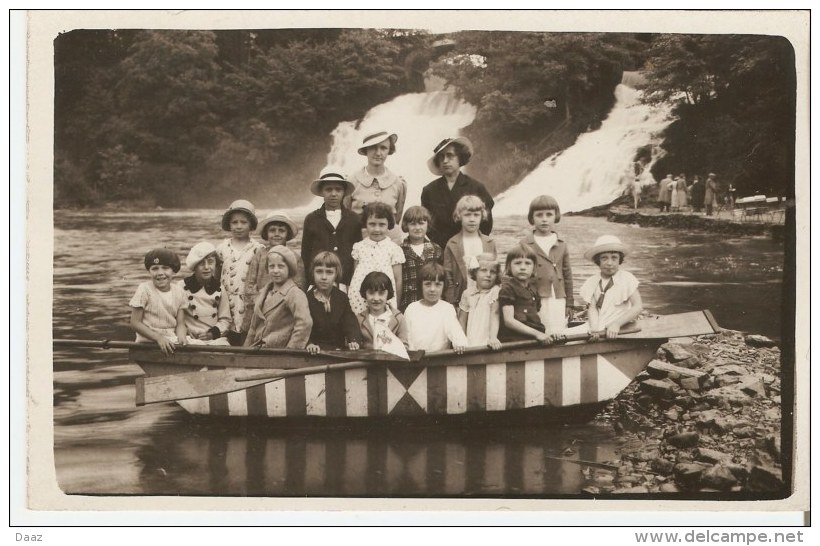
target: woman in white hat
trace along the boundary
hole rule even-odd
[[[217,276],[218,266],[218,259],[215,246],[208,242],[200,242],[192,247],[185,261],[186,266],[193,274],[183,280],[183,291],[185,298],[185,321],[189,344],[229,345],[228,340],[224,337],[231,324],[231,317],[228,299],[222,297],[222,286]]]
[[[433,150],[433,155],[427,162],[429,171],[440,177],[426,185],[422,190],[421,203],[432,215],[432,229],[428,235],[430,239],[444,249],[447,245],[449,239],[461,231],[461,225],[453,216],[456,204],[466,195],[474,195],[484,201],[486,216],[481,222],[479,229],[484,235],[489,235],[493,224],[492,211],[494,201],[483,184],[461,172],[461,168],[469,162],[473,154],[473,144],[465,137],[443,139]]]
[[[395,225],[400,224],[407,192],[407,184],[403,178],[389,170],[385,164],[388,156],[396,152],[397,134],[380,131],[366,136],[358,150],[359,154],[367,157],[367,163],[363,168],[356,171],[349,177],[354,186],[352,193],[346,196],[344,203],[347,208],[360,215],[365,205],[375,202],[381,202],[387,204],[391,209],[395,217]]]
[[[628,250],[618,237],[611,235],[602,235],[596,241],[593,247],[585,252],[584,257],[594,262],[600,269],[599,273],[589,278],[580,289],[580,295],[588,305],[588,322],[584,326],[590,334],[591,340],[598,340],[598,331],[605,330],[606,338],[615,338],[623,325],[634,320],[642,311],[642,300],[638,289],[639,281],[630,273],[620,268]]]

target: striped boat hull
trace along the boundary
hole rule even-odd
[[[385,364],[304,376],[291,377],[223,394],[177,401],[188,413],[201,415],[255,417],[279,419],[330,419],[464,417],[480,415],[489,417],[508,416],[536,416],[540,419],[551,416],[563,421],[574,414],[582,421],[594,415],[581,409],[597,410],[622,391],[653,357],[659,343],[633,340],[615,340],[597,344],[584,344],[495,353],[490,352],[464,357],[453,356],[420,364]],[[180,371],[171,365],[138,361],[148,375],[162,375]],[[216,369],[210,361],[207,369]]]

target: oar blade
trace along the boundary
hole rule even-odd
[[[654,339],[684,337],[708,334],[718,333],[722,330],[717,324],[710,312],[706,310],[651,317],[639,320],[637,324],[641,331],[630,334],[624,334],[618,337],[641,339]]]
[[[136,379],[136,402],[138,406],[154,403],[183,400],[233,392],[269,382],[274,381],[277,377],[266,377],[265,379],[249,381],[239,381],[250,372],[246,370],[238,370],[227,369],[190,372],[179,374],[145,377]]]

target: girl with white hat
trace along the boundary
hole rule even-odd
[[[634,320],[642,310],[642,300],[638,289],[639,281],[630,273],[620,268],[629,249],[614,235],[602,235],[596,241],[593,247],[585,252],[584,257],[599,266],[599,273],[589,278],[580,289],[580,295],[588,305],[588,323],[579,328],[589,331],[592,342],[598,339],[600,330],[604,330],[607,338],[615,338],[623,325]],[[564,332],[575,333],[579,327]]]
[[[222,297],[222,286],[217,276],[218,260],[215,246],[208,242],[200,242],[192,247],[185,261],[186,266],[193,274],[183,280],[183,290],[185,298],[185,320],[189,344],[230,345],[224,336],[231,326],[231,319],[229,303],[227,298]]]

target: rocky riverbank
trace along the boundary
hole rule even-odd
[[[719,493],[749,498],[759,497],[778,498],[787,494],[782,474],[781,432],[780,349],[768,338],[727,330],[719,334],[674,340],[662,346],[656,358],[598,419],[598,423],[613,427],[620,435],[619,460],[582,468],[587,482],[582,492],[589,494],[671,494],[670,499],[685,495],[699,498]]]
[[[744,236],[767,235],[777,239],[783,239],[785,232],[785,227],[783,223],[769,222],[740,222],[731,218],[713,217],[689,213],[666,213],[639,211],[630,209],[610,208],[607,214],[608,221],[627,224],[633,224],[643,227],[662,227],[673,229],[708,231],[733,236]]]

